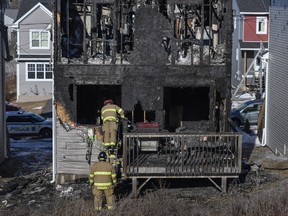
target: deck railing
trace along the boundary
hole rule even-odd
[[[126,175],[132,177],[136,176],[151,177],[155,176],[170,177],[201,177],[206,176],[211,177],[240,175],[241,169],[242,141],[242,135],[232,132],[230,133],[216,133],[194,134],[164,133],[123,133],[123,167]]]

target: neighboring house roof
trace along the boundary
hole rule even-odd
[[[264,12],[269,13],[270,0],[237,0],[238,5],[240,10],[240,13],[262,13]]]
[[[260,42],[244,42],[241,40],[239,40],[241,50],[259,50],[260,48]],[[263,45],[265,49],[268,49],[268,42],[262,42]]]
[[[12,20],[16,20],[17,15],[19,10],[17,9],[5,9],[4,15],[12,19]]]
[[[30,10],[26,12],[26,13],[21,16],[19,16],[20,12],[19,10],[19,12],[17,17],[18,17],[16,22],[13,25],[14,28],[18,28],[19,23],[23,20],[35,10],[39,7],[41,7],[43,10],[45,12],[51,16],[52,18],[52,14],[51,10],[50,10],[43,5],[43,4],[39,2],[31,8],[30,9]]]
[[[18,17],[17,15],[17,20],[21,18],[23,16],[36,5],[39,3],[39,2],[49,10],[52,11],[52,6],[53,0],[22,0],[21,3],[19,10]]]

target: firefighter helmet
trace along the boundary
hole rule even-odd
[[[102,161],[105,161],[107,158],[107,154],[105,152],[101,151],[98,156],[98,159]]]
[[[113,100],[109,99],[104,101],[104,105],[108,104],[109,103],[113,103]]]

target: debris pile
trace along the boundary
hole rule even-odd
[[[13,178],[6,182],[0,179],[0,214],[9,210],[13,208],[25,208],[29,206],[37,208],[46,208],[50,206],[54,203],[57,198],[66,198],[70,197],[92,199],[92,195],[91,190],[87,182],[82,182],[73,184],[57,185],[53,182],[51,182],[52,177],[52,173],[50,169],[45,169],[45,170],[33,173],[29,175],[17,177]]]
[[[2,204],[0,209],[3,208],[7,208],[12,207],[16,205],[41,205],[47,203],[47,200],[53,196],[53,186],[50,182],[52,175],[51,170],[47,169],[42,171],[36,172],[26,176],[15,177],[9,181],[5,182],[2,179],[1,184],[0,195]]]

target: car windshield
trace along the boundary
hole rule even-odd
[[[247,103],[243,103],[238,106],[239,107],[234,108],[234,110],[240,110],[244,109],[247,105]]]
[[[38,122],[42,122],[46,120],[47,119],[41,116],[36,114],[32,114],[32,118],[33,118]]]

